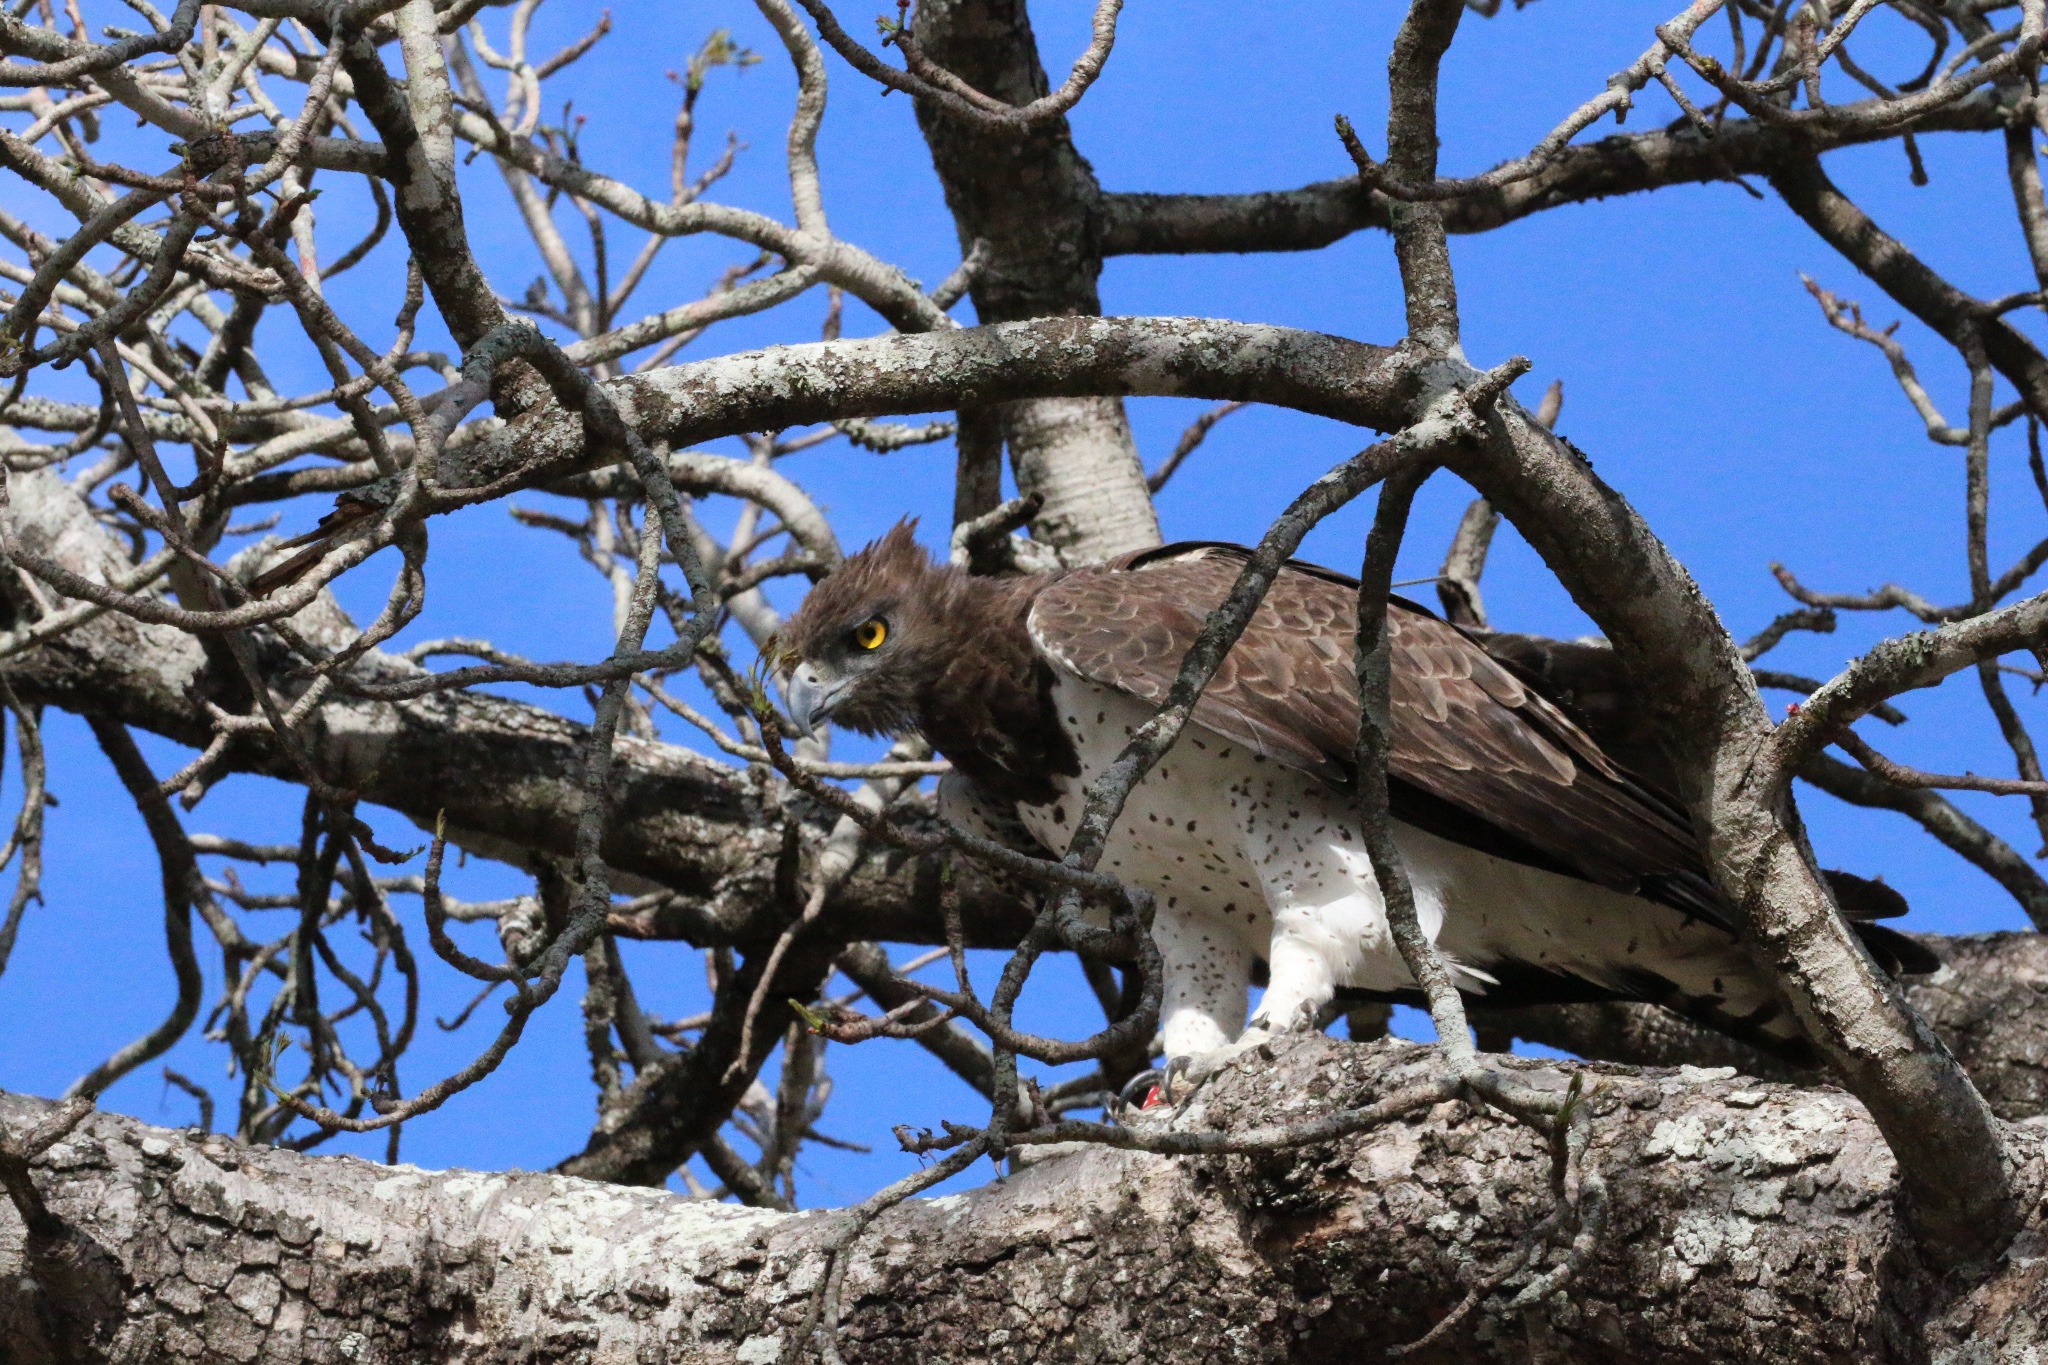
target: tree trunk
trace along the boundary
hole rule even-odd
[[[918,115],[957,228],[963,254],[985,241],[987,255],[970,291],[982,323],[1100,313],[1101,193],[1092,169],[1075,148],[1064,118],[1023,136],[1003,136],[964,126],[928,102],[919,102]],[[1032,525],[1033,537],[1054,546],[1068,563],[1088,563],[1159,543],[1160,532],[1139,456],[1119,397],[1037,399],[1003,405],[1002,416],[1019,492],[1045,500]],[[916,35],[930,57],[988,95],[1020,105],[1045,94],[1048,86],[1023,0],[922,0],[915,13]]]
[[[18,1365],[74,1360],[291,1362],[776,1361],[794,1342],[825,1268],[819,1249],[842,1215],[770,1213],[539,1174],[434,1173],[256,1148],[98,1114],[36,1162],[31,1178],[63,1229],[31,1240],[13,1211],[0,1213],[0,1334]],[[1463,1296],[1463,1277],[1496,1264],[1552,1205],[1544,1144],[1526,1129],[1453,1100],[1398,1124],[1326,1144],[1252,1156],[1169,1158],[1102,1148],[1051,1155],[967,1194],[913,1202],[885,1214],[855,1246],[839,1347],[848,1361],[1361,1361],[1424,1332]],[[1893,1164],[1876,1129],[1851,1097],[1690,1069],[1645,1072],[1591,1067],[1592,1153],[1608,1183],[1612,1213],[1596,1251],[1570,1291],[1523,1313],[1485,1304],[1417,1360],[1786,1362],[2031,1359],[2048,1320],[2048,1237],[2037,1202],[2021,1241],[1986,1282],[1958,1296],[1921,1271],[1896,1229]],[[1226,1071],[1177,1126],[1243,1128],[1348,1106],[1434,1074],[1434,1051],[1392,1040],[1362,1046],[1306,1036],[1284,1042],[1272,1063]],[[2033,1189],[2048,1172],[2048,1128],[2014,1124],[2008,1136]],[[0,1117],[18,1134],[43,1106],[9,1096]],[[1530,1081],[1563,1085],[1561,1072],[1530,1063]]]

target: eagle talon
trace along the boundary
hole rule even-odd
[[[1272,1057],[1269,1045],[1273,1036],[1267,1029],[1255,1023],[1247,1028],[1237,1041],[1203,1053],[1168,1058],[1165,1083],[1161,1088],[1161,1098],[1182,1109],[1211,1079],[1245,1056],[1268,1062]]]
[[[1148,1068],[1134,1076],[1119,1090],[1117,1100],[1119,1114],[1134,1109],[1143,1110],[1159,1102],[1168,1079],[1167,1072],[1159,1068]]]

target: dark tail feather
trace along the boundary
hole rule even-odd
[[[1850,920],[1864,922],[1902,917],[1908,913],[1909,905],[1903,895],[1879,878],[1873,879],[1829,868],[1822,873],[1844,915]]]
[[[326,535],[322,532],[314,542],[251,580],[249,586],[252,596],[259,599],[267,597],[271,593],[298,580],[318,563],[330,547]]]
[[[1832,869],[1822,872],[1842,912],[1877,963],[1889,976],[1924,975],[1940,970],[1943,961],[1917,939],[1873,921],[1901,917],[1908,912],[1908,903],[1902,894],[1879,879],[1871,879]]]
[[[296,553],[257,576],[249,583],[250,594],[259,599],[278,589],[296,581],[316,566],[345,531],[379,510],[376,504],[345,498],[310,531],[275,545],[274,550],[298,549]]]
[[[1944,963],[1934,952],[1915,938],[1886,926],[1865,922],[1852,922],[1851,926],[1881,968],[1892,977],[1930,974],[1940,970]]]

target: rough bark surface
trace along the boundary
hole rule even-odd
[[[57,1273],[49,1237],[32,1241],[11,1209],[0,1213],[0,1333],[21,1365],[67,1360],[56,1334],[91,1343],[95,1358],[136,1362],[775,1361],[803,1319],[837,1213],[777,1214],[538,1174],[435,1173],[261,1149],[99,1114],[38,1160],[32,1179],[72,1235],[57,1250],[100,1267],[97,1280]],[[858,1245],[848,1277],[841,1349],[849,1361],[1306,1361],[1363,1359],[1424,1331],[1462,1295],[1461,1275],[1496,1262],[1550,1205],[1547,1153],[1527,1130],[1454,1100],[1377,1132],[1271,1155],[1173,1159],[1104,1148],[1053,1155],[970,1193],[913,1202],[886,1214]],[[1481,1311],[1418,1359],[1625,1361],[2019,1361],[2048,1346],[2048,1237],[2040,1201],[2048,1126],[2008,1128],[2031,1197],[2027,1229],[1988,1281],[1956,1293],[1925,1276],[1895,1234],[1893,1165],[1871,1121],[1847,1094],[1739,1079],[1721,1071],[1595,1069],[1593,1149],[1610,1182],[1614,1213],[1598,1252],[1569,1294],[1515,1317]],[[1357,1046],[1309,1036],[1282,1044],[1274,1061],[1228,1071],[1178,1123],[1235,1127],[1326,1112],[1433,1074],[1434,1052],[1395,1040]],[[0,1115],[17,1132],[42,1103],[8,1096]],[[1529,1079],[1563,1085],[1564,1073],[1534,1067]]]
[[[2005,932],[1944,939],[1930,936],[1925,940],[1948,962],[1948,971],[1908,987],[1908,998],[1970,1072],[1973,1081],[1997,1114],[2008,1119],[2048,1113],[2048,939],[2037,933]]]

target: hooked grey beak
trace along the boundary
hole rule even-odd
[[[832,705],[851,679],[824,680],[811,663],[806,662],[795,669],[790,676],[785,689],[787,708],[791,719],[800,730],[809,735],[816,736],[818,724],[828,717]]]

